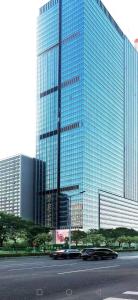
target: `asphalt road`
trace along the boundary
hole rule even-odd
[[[80,259],[68,260],[53,260],[48,257],[33,257],[4,259],[0,259],[0,300],[45,300],[43,299],[50,300],[100,300],[104,299],[109,300],[114,300],[127,299],[138,300],[138,253],[130,254],[120,254],[118,259],[114,260],[98,261],[81,261]]]

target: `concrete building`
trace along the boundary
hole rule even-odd
[[[43,211],[43,220],[39,213],[37,221],[53,228],[62,228],[60,221],[60,205],[61,193],[65,193],[71,201],[71,222],[72,228],[82,228],[86,230],[90,228],[125,226],[134,228],[138,230],[138,53],[129,41],[100,0],[51,0],[40,8],[40,13],[38,19],[38,45],[37,50],[38,78],[37,101],[37,150],[36,155],[37,159],[45,163],[45,167],[41,174],[44,184],[38,184],[40,190],[37,194],[39,206],[39,211]],[[56,212],[52,214],[53,206]],[[38,163],[37,174],[40,169]]]
[[[22,155],[18,155],[1,160],[0,161],[0,211],[11,213],[24,219],[33,220],[34,206],[34,177],[35,163],[35,159]]]

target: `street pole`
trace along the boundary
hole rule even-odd
[[[71,249],[71,196],[69,196],[69,249]]]

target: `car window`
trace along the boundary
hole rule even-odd
[[[111,254],[111,251],[107,249],[101,249],[97,252],[102,253],[106,255]]]
[[[89,253],[91,253],[95,251],[92,249],[87,249],[86,252]]]
[[[107,248],[102,248],[104,249],[100,249],[104,251],[109,251],[111,254],[112,250]]]
[[[68,250],[64,250],[69,253],[73,253],[79,250],[73,249],[66,249]]]
[[[106,250],[105,253],[107,254],[111,254],[113,252],[109,250]]]

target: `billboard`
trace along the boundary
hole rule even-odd
[[[59,229],[61,230],[56,230],[56,243],[59,244],[64,244],[65,242],[65,238],[68,237],[69,237],[69,230],[67,229]]]

